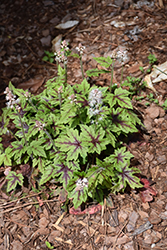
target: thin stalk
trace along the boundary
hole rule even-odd
[[[124,66],[122,64],[121,75],[121,80],[120,84],[122,84],[123,74],[123,68]]]
[[[113,83],[113,79],[114,67],[115,62],[114,60],[112,64],[111,75],[110,88],[110,94],[111,92],[111,91]]]
[[[35,110],[37,112],[38,111],[34,104],[33,105],[32,101],[30,97],[28,100],[32,106]]]
[[[27,147],[28,145],[25,134],[23,125],[21,116],[19,112],[17,110],[17,112],[21,126],[22,131],[25,142],[25,143]]]
[[[18,139],[13,132],[9,129],[8,129],[12,136],[18,141],[20,141]]]
[[[80,63],[82,75],[83,81],[84,79],[84,73],[83,69],[82,56],[80,56]]]
[[[57,94],[59,95],[59,101],[60,111],[60,115],[61,113],[61,106],[62,102],[61,93]]]
[[[59,65],[58,60],[56,60],[57,70]]]
[[[64,85],[66,88],[67,84],[67,64],[68,63],[64,62],[65,76],[65,80]]]
[[[45,133],[49,138],[52,143],[53,146],[56,150],[57,152],[58,150],[52,138],[49,133],[48,133],[46,129],[44,131]]]

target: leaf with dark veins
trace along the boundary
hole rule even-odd
[[[77,162],[71,161],[64,162],[56,161],[55,159],[54,164],[55,176],[58,177],[59,177],[60,182],[63,183],[64,187],[66,187],[67,186],[69,181],[73,176],[73,171],[80,168],[79,167],[79,166]]]
[[[100,126],[100,129],[96,129],[96,126],[92,125],[88,127],[87,125],[80,125],[82,130],[82,135],[81,133],[82,140],[84,145],[88,147],[89,153],[92,153],[97,152],[99,155],[101,152],[101,151],[106,149],[106,145],[110,143],[110,141],[106,138],[104,138],[105,134],[105,132]]]
[[[67,129],[67,131],[66,135],[60,135],[55,141],[56,146],[59,147],[62,152],[67,152],[67,160],[76,160],[78,157],[80,153],[81,157],[85,158],[87,154],[87,146],[82,143],[82,139],[80,137],[78,133],[78,130],[74,129]]]
[[[110,97],[109,101],[110,107],[112,107],[116,104],[117,104],[121,107],[126,108],[133,109],[133,108],[130,98],[128,97],[129,93],[127,90],[123,89],[121,87],[116,89],[115,90],[114,94],[111,94]]]
[[[8,180],[7,187],[7,192],[9,192],[14,189],[15,189],[17,185],[18,183],[21,187],[23,184],[23,180],[24,178],[22,174],[20,173],[18,174],[13,171],[10,171],[6,178]]]

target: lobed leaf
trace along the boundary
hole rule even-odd
[[[106,149],[106,145],[109,144],[109,140],[106,138],[104,138],[105,134],[105,132],[101,127],[98,129],[96,129],[95,125],[88,126],[86,125],[80,125],[82,131],[81,136],[82,141],[86,148],[87,146],[88,148],[88,152],[91,153],[97,152],[99,155],[101,152],[101,151]]]
[[[79,155],[84,158],[85,158],[87,154],[87,149],[86,145],[84,145],[82,141],[82,137],[80,135],[79,137],[78,130],[76,129],[72,129],[72,128],[66,130],[66,134],[60,134],[60,135],[55,141],[56,146],[59,147],[62,152],[67,152],[67,160],[76,160],[79,156]]]
[[[17,174],[13,171],[10,171],[6,178],[8,180],[7,187],[7,192],[9,192],[14,189],[15,189],[17,185],[18,183],[21,187],[23,184],[23,180],[24,178],[22,174],[21,173]]]
[[[111,164],[112,163],[116,170],[120,171],[122,170],[122,166],[124,166],[127,162],[129,160],[134,156],[128,151],[126,151],[126,147],[121,147],[123,148],[117,149],[115,150],[113,155],[112,153],[109,157],[105,158],[105,162],[107,162]]]
[[[108,95],[108,99],[110,106],[111,107],[112,107],[117,104],[121,107],[124,108],[133,109],[133,108],[130,98],[128,97],[129,93],[126,89],[122,89],[121,87],[116,89],[115,90],[114,94],[112,94]]]

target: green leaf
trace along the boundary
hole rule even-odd
[[[126,147],[121,147],[123,148],[117,149],[115,150],[113,155],[112,153],[109,157],[105,158],[105,162],[109,162],[113,164],[114,164],[115,170],[116,168],[119,172],[122,168],[122,166],[124,166],[127,162],[127,161],[133,157],[133,155],[128,151],[126,151]]]
[[[49,59],[49,57],[47,56],[45,56],[41,59],[44,61],[48,61]]]
[[[87,81],[86,78],[80,83],[82,84],[78,84],[74,85],[74,90],[75,88],[77,92],[80,96],[81,98],[81,94],[85,95],[88,94],[88,93],[90,89],[90,85]]]
[[[100,65],[106,68],[111,67],[109,66],[113,63],[113,59],[112,61],[111,57],[108,56],[107,58],[103,57],[94,57],[93,59],[97,61]]]
[[[87,147],[88,147],[88,152],[91,153],[97,152],[99,155],[101,152],[101,151],[106,149],[106,145],[109,144],[109,140],[106,138],[104,138],[105,134],[105,132],[101,127],[98,129],[97,130],[95,125],[88,126],[86,125],[80,125],[82,132],[81,136],[83,144]]]
[[[17,185],[18,183],[21,187],[23,184],[23,180],[24,178],[22,174],[21,173],[17,174],[13,171],[10,171],[6,178],[8,180],[7,187],[7,192],[9,192],[14,189],[15,189]]]
[[[109,96],[107,97],[110,105],[110,107],[112,107],[117,104],[124,108],[133,109],[133,108],[130,98],[128,97],[129,93],[127,90],[121,88],[121,87],[117,89],[115,89],[114,94],[107,95]]]
[[[54,249],[54,245],[53,247],[48,241],[45,241],[46,246],[50,249]]]
[[[78,157],[80,153],[81,157],[85,158],[87,154],[87,147],[82,142],[82,140],[78,133],[78,130],[74,129],[67,129],[65,135],[63,134],[58,137],[55,141],[56,146],[59,147],[62,152],[67,152],[67,160],[76,160]]]
[[[27,147],[27,152],[30,156],[32,154],[39,157],[40,156],[44,157],[45,158],[46,158],[46,154],[44,149],[42,145],[41,147],[41,145],[43,141],[34,141],[36,140],[33,141],[29,144],[31,145]]]
[[[58,178],[59,182],[61,182],[65,188],[66,188],[66,187],[71,179],[72,179],[74,170],[80,169],[79,166],[78,162],[74,161],[68,161],[62,160],[62,161],[59,159],[54,159],[54,162],[55,176],[59,177]]]
[[[87,76],[91,77],[92,76],[99,76],[101,74],[106,73],[110,73],[110,71],[102,69],[101,70],[94,68],[96,69],[87,70],[86,72]]]
[[[39,185],[42,185],[51,179],[55,173],[54,167],[50,164],[42,171],[42,177],[41,177]]]

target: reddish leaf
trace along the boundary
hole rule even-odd
[[[142,202],[147,203],[145,202],[149,202],[153,200],[153,196],[156,196],[158,192],[154,189],[156,188],[149,186],[152,184],[150,180],[149,182],[149,180],[145,178],[141,178],[141,176],[138,176],[138,178],[140,178],[141,183],[144,185],[143,188],[139,189],[140,195]]]
[[[69,212],[71,213],[69,214],[79,215],[86,214],[87,213],[92,214],[96,213],[102,209],[102,207],[99,203],[98,205],[93,206],[82,211],[81,212],[81,207],[80,206],[76,209],[73,207],[71,208]]]

